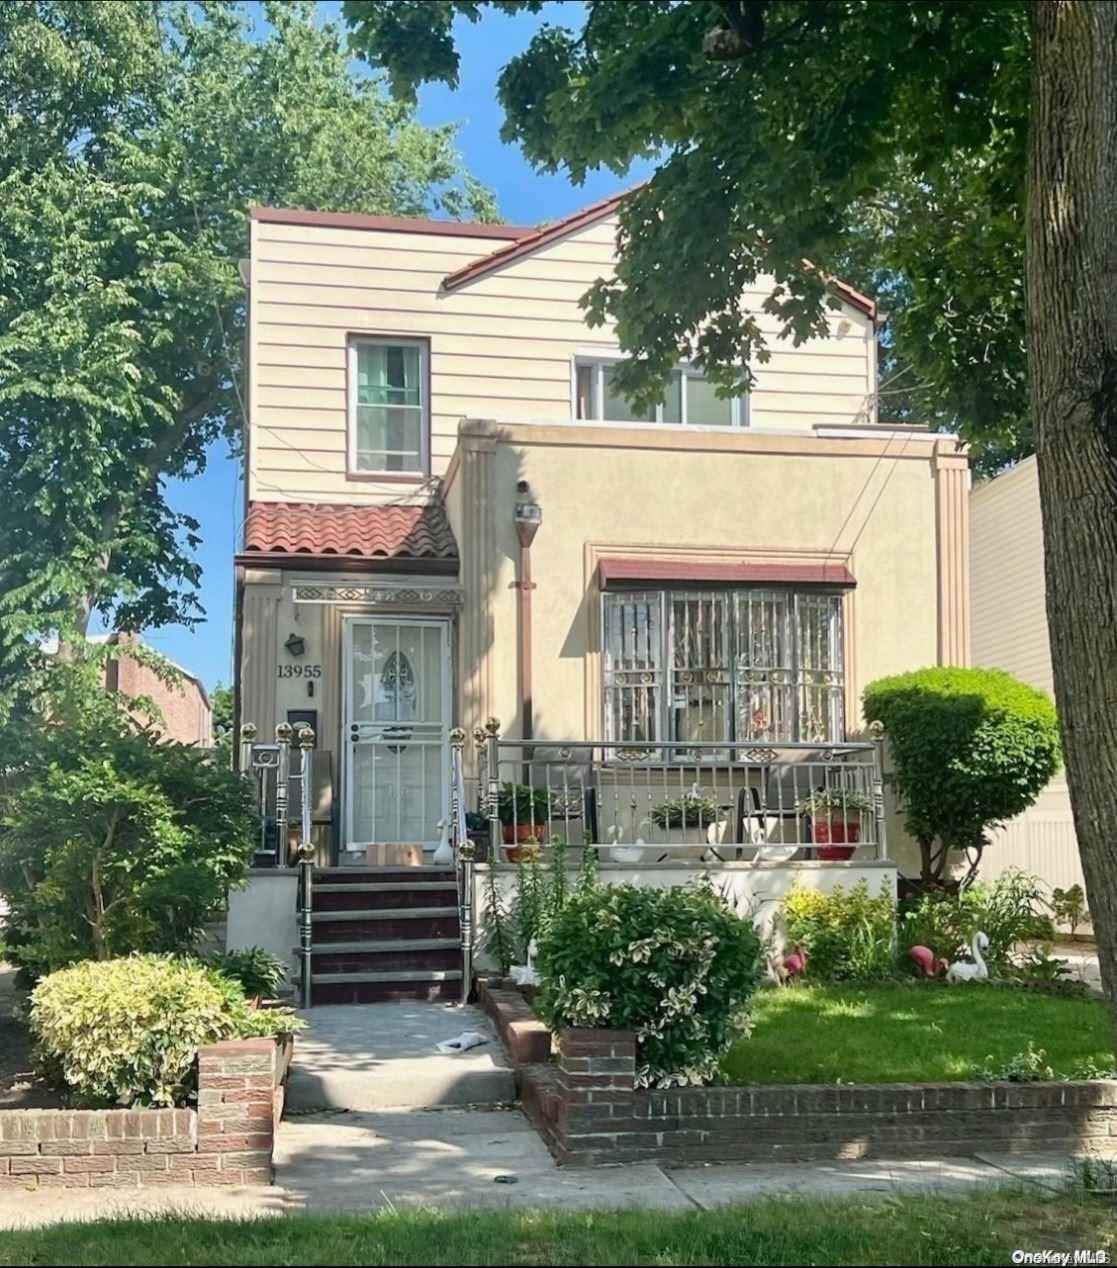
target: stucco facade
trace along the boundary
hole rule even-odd
[[[412,620],[409,630],[444,629],[449,724],[474,727],[493,715],[514,735],[523,723],[523,567],[515,507],[528,499],[543,517],[530,547],[532,707],[535,738],[602,740],[602,562],[614,557],[648,561],[683,585],[695,569],[772,567],[824,578],[840,567],[844,713],[846,736],[861,730],[859,692],[877,676],[935,663],[967,664],[969,653],[968,461],[953,438],[876,422],[876,333],[873,306],[849,290],[836,291],[829,337],[793,347],[769,328],[771,360],[756,368],[756,385],[728,425],[689,425],[586,416],[578,366],[620,356],[612,329],[588,329],[577,301],[595,279],[612,271],[614,214],[609,207],[550,234],[267,211],[253,218],[250,275],[248,501],[259,504],[375,505],[434,500],[448,519],[458,551],[454,562],[319,551],[242,550],[238,557],[238,716],[266,733],[278,722],[312,714],[334,792],[333,831],[345,845],[344,798],[360,777],[349,745],[359,731],[350,676],[361,620]],[[389,474],[360,471],[354,459],[353,341],[394,339],[422,343],[422,403],[429,431],[421,470]],[[763,281],[742,302],[758,311],[765,293]]]

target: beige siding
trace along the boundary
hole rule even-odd
[[[976,664],[1003,668],[1050,693],[1052,689],[1052,674],[1046,617],[1042,527],[1035,457],[1029,458],[1002,475],[975,488],[971,499],[973,656]]]
[[[466,416],[512,421],[567,421],[572,415],[572,363],[577,353],[617,350],[612,331],[587,328],[577,301],[596,278],[611,273],[615,223],[607,218],[448,294],[440,290],[442,278],[502,244],[471,238],[253,221],[250,356],[251,419],[248,478],[251,499],[345,501],[398,498],[406,486],[347,475],[346,345],[350,335],[395,333],[431,339],[432,474],[442,475],[454,449],[459,421]],[[847,307],[828,316],[831,337],[796,346],[778,339],[775,321],[761,313],[760,321],[770,340],[771,360],[757,368],[757,384],[750,401],[749,422],[755,429],[810,429],[813,425],[867,422],[875,353],[873,327],[863,312]],[[748,309],[758,311],[767,291],[762,286],[743,298]]]
[[[1036,459],[1029,457],[1007,472],[974,488],[970,506],[972,648],[975,665],[1001,668],[1050,693],[1053,683],[1045,601],[1043,538]],[[1083,883],[1071,807],[1064,774],[1057,775],[1032,808],[997,832],[982,872],[989,877],[1013,866],[1039,875],[1052,887]]]

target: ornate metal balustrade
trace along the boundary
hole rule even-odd
[[[306,725],[296,731],[286,722],[276,726],[274,742],[257,742],[257,727],[248,723],[241,728],[239,768],[255,789],[260,821],[260,844],[257,854],[257,865],[286,869],[292,863],[292,852],[289,840],[292,784],[298,796],[298,837],[293,853],[298,872],[297,902],[300,966],[300,1003],[303,1008],[310,1008],[311,982],[313,867],[314,848],[312,842],[312,799],[314,731]]]
[[[887,846],[882,767],[883,727],[873,723],[869,740],[767,744],[716,743],[617,744],[600,741],[525,741],[501,737],[495,718],[473,735],[477,746],[476,772],[466,799],[488,822],[488,858],[501,862],[519,846],[545,851],[556,838],[569,848],[595,848],[603,861],[627,867],[673,862],[716,864],[884,858]]]

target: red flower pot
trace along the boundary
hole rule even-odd
[[[517,825],[502,825],[502,838],[506,847],[505,854],[508,862],[517,863],[530,856],[533,849],[537,849],[538,838],[541,826],[528,823],[521,823]],[[529,841],[533,845],[528,846]]]
[[[852,857],[860,836],[860,820],[856,819],[831,818],[827,820],[815,819],[812,823],[812,834],[816,857],[820,860],[834,861],[847,860]]]

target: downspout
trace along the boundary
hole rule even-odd
[[[532,656],[532,592],[535,587],[532,577],[531,546],[541,523],[541,507],[532,498],[527,481],[522,480],[517,483],[517,499],[514,518],[520,549],[518,577],[514,584],[518,594],[519,655],[518,659],[519,697],[521,725],[521,739],[526,742],[534,739]],[[525,760],[530,762],[530,751],[525,749]]]

